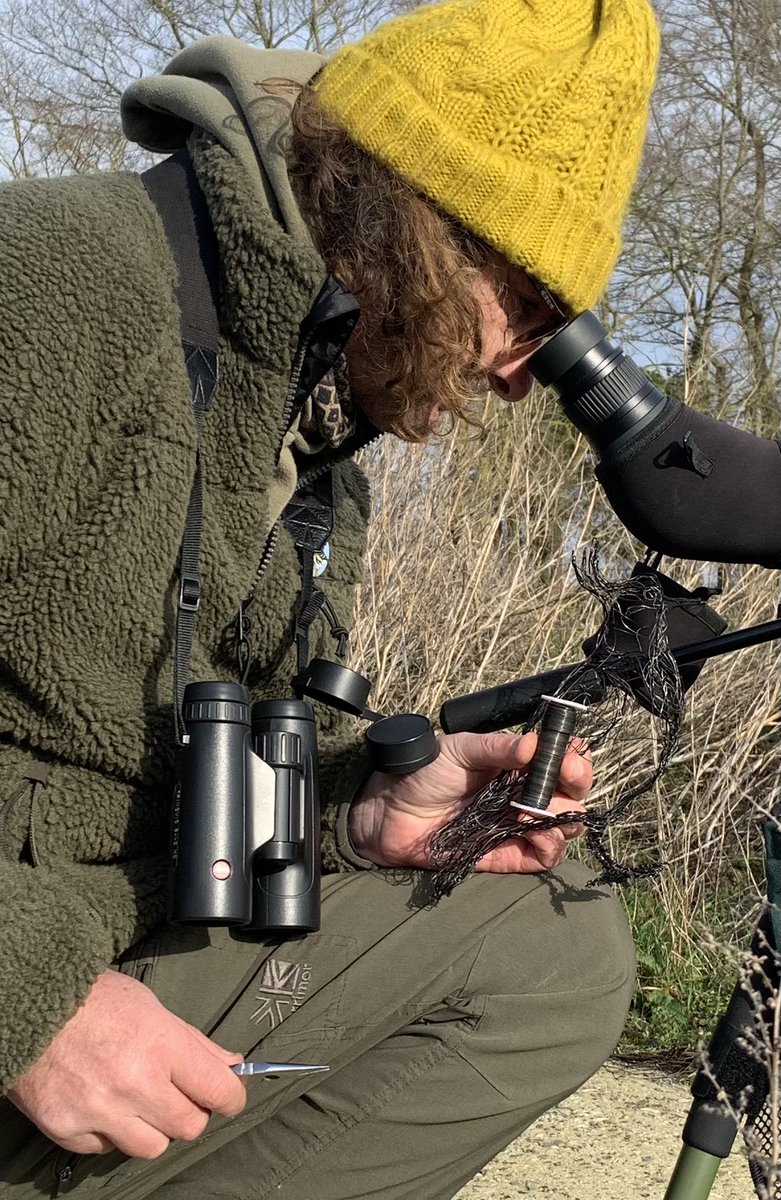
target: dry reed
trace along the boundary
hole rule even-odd
[[[572,556],[597,538],[608,574],[625,575],[643,551],[606,507],[594,478],[589,449],[560,416],[551,400],[536,393],[514,406],[486,401],[484,436],[466,430],[426,446],[408,446],[391,439],[364,458],[375,490],[368,570],[360,595],[352,661],[375,680],[371,706],[383,712],[420,711],[435,717],[446,699],[579,660],[582,640],[600,623],[598,607],[575,583]],[[704,953],[709,930],[723,943],[745,944],[763,891],[759,821],[772,802],[778,772],[779,648],[775,643],[711,661],[688,697],[684,738],[670,769],[625,825],[611,835],[618,854],[662,856],[667,865],[655,887],[669,923],[674,954]],[[753,567],[727,567],[723,595],[713,602],[735,628],[776,616],[776,573]],[[609,802],[620,780],[648,767],[649,740],[638,736],[617,753],[608,749],[596,756],[593,803]],[[687,586],[697,586],[711,569],[704,564],[664,561],[663,569]],[[711,931],[719,896],[729,894],[729,919]]]

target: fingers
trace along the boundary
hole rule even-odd
[[[531,848],[543,869],[551,869],[559,865],[566,855],[566,841],[561,828],[554,828],[549,830],[532,832],[522,838]]]
[[[151,1160],[159,1157],[167,1150],[171,1140],[163,1133],[140,1118],[130,1118],[116,1135],[116,1145],[118,1150],[130,1157]]]
[[[530,846],[542,869],[550,870],[560,865],[566,856],[566,842],[559,830],[529,835],[525,840]]]
[[[200,1074],[186,1071],[182,1073],[184,1086],[189,1090],[185,1095],[178,1085],[161,1088],[154,1098],[129,1091],[126,1098],[135,1108],[144,1108],[144,1117],[136,1116],[109,1125],[106,1131],[68,1136],[58,1131],[57,1143],[73,1153],[102,1155],[116,1149],[132,1158],[153,1159],[163,1154],[173,1140],[193,1141],[204,1133],[213,1111],[233,1117],[246,1105],[247,1092],[241,1080],[224,1064],[218,1075],[213,1069]],[[211,1107],[200,1105],[191,1096],[196,1090],[209,1099]]]
[[[558,782],[558,792],[564,792],[566,803],[571,806],[572,799],[581,802],[587,797],[593,782],[593,772],[590,752],[585,742],[580,739],[572,739],[562,761]],[[555,797],[550,806],[553,810]]]
[[[524,835],[524,840],[529,843],[544,869],[550,869],[558,865],[566,855],[566,843],[582,835],[585,831],[585,826],[582,822],[575,821],[545,830],[532,830]],[[539,816],[554,816],[565,813],[586,811],[582,802],[570,795],[557,790],[547,809],[540,812]],[[576,781],[570,784],[574,791],[583,791],[587,793],[591,781],[590,764],[581,760],[582,766],[571,765]],[[532,814],[519,813],[519,819],[521,823],[533,820]]]
[[[537,744],[536,734],[531,733],[523,735],[499,733],[482,734],[460,733],[441,737],[442,751],[461,767],[468,771],[497,773],[503,770],[510,770],[525,766],[530,762]]]
[[[62,1148],[75,1154],[86,1155],[101,1155],[108,1154],[116,1148],[115,1143],[109,1138],[99,1133],[91,1133],[87,1134],[80,1134],[72,1137],[58,1136],[57,1142]]]
[[[130,1157],[153,1158],[163,1153],[171,1140],[191,1140],[202,1135],[212,1112],[234,1117],[246,1104],[247,1091],[230,1067],[244,1056],[224,1049],[166,1009],[147,987],[120,972],[106,971],[98,977],[81,1006],[7,1096],[49,1139],[75,1154],[104,1154],[116,1147]]]
[[[228,1117],[234,1117],[244,1108],[247,1098],[247,1092],[240,1078],[230,1070],[228,1063],[212,1064],[200,1058],[197,1062],[184,1060],[177,1061],[172,1072],[171,1081],[177,1087],[195,1104],[206,1110]]]
[[[534,732],[521,735],[499,733],[483,734],[462,733],[444,736],[441,740],[443,753],[468,772],[488,772],[496,774],[503,770],[519,769],[529,765],[537,748],[537,736]],[[586,743],[581,739],[576,738],[571,741],[563,759],[559,777],[559,788],[572,799],[583,800],[589,792],[592,782],[591,756]]]
[[[232,1065],[243,1061],[245,1057],[241,1053],[225,1049],[202,1032],[172,1012],[170,1016],[182,1026],[197,1041],[220,1061]]]
[[[213,1112],[230,1117],[236,1116],[246,1104],[247,1091],[241,1079],[231,1071],[227,1058],[242,1062],[242,1056],[223,1051],[221,1056],[199,1057],[178,1061],[172,1070],[170,1084],[151,1097],[148,1093],[138,1097],[137,1108],[143,1108],[144,1116],[125,1122],[109,1131],[118,1149],[134,1158],[153,1159],[163,1154],[173,1140],[192,1141],[203,1135]]]
[[[240,1077],[228,1069],[234,1065],[244,1061],[244,1055],[238,1052],[225,1049],[199,1030],[180,1018],[175,1018],[197,1044],[199,1049],[206,1049],[216,1061],[210,1064],[208,1060],[202,1061],[199,1071],[193,1071],[191,1062],[187,1062],[183,1070],[172,1073],[172,1082],[180,1086],[176,1081],[180,1075],[187,1083],[182,1089],[188,1097],[208,1115],[209,1111],[232,1117],[242,1110],[246,1102],[246,1088]],[[186,1134],[172,1133],[172,1137],[188,1139]],[[196,1092],[191,1091],[192,1086],[196,1088]],[[210,1104],[210,1098],[216,1102]]]
[[[544,870],[551,870],[560,865],[565,856],[565,839],[549,839],[540,845],[531,842],[529,837],[512,837],[483,856],[476,865],[475,870],[479,872],[506,873],[538,873]]]
[[[526,766],[531,762],[537,747],[537,734],[531,733],[522,736],[502,734],[472,735],[452,735],[452,745],[448,747],[450,753],[460,758],[464,768],[474,770],[489,765],[493,773]],[[583,804],[592,786],[593,776],[590,750],[581,738],[572,738],[563,758],[556,789],[546,812],[551,815],[571,811],[585,811]],[[565,854],[566,842],[582,835],[585,827],[577,821],[569,824],[529,835],[529,839],[545,869],[558,864]]]
[[[210,1111],[196,1104],[175,1089],[171,1089],[157,1111],[151,1108],[146,1117],[147,1122],[164,1135],[171,1141],[176,1140],[191,1141],[197,1139],[205,1131],[211,1115]]]
[[[567,843],[585,833],[585,824],[575,820],[562,825],[543,830],[530,830],[521,836],[512,836],[484,856],[476,865],[476,871],[529,873],[555,869],[567,855]],[[583,803],[557,790],[549,807],[538,814],[540,818],[567,813],[586,812]],[[517,818],[519,828],[536,820],[534,814],[518,811]],[[579,773],[583,768],[576,768]]]
[[[502,873],[538,873],[545,870],[552,870],[559,866],[566,856],[567,842],[561,828],[547,831],[540,831],[520,837],[511,837],[482,857],[476,865],[476,871]]]

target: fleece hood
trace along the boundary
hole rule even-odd
[[[305,51],[258,49],[230,36],[212,36],[193,43],[176,55],[160,74],[137,81],[128,88],[121,98],[122,128],[131,141],[154,153],[171,154],[182,148],[194,131],[204,130],[212,134],[242,165],[259,202],[295,238],[311,243],[311,239],[292,193],[285,163],[286,128],[296,91],[289,84],[306,84],[325,63],[323,56]]]

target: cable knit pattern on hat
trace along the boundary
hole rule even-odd
[[[317,92],[323,107],[364,149],[378,157],[505,256],[540,279],[575,310],[590,307],[604,289],[619,253],[621,226],[640,161],[658,54],[657,24],[647,0],[447,0],[389,22],[356,43],[339,51],[318,77]]]

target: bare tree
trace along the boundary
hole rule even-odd
[[[138,152],[126,144],[119,129],[118,98],[130,81],[160,68],[176,51],[197,38],[216,33],[228,34],[267,48],[293,47],[325,52],[362,34],[386,17],[413,5],[407,0],[0,0],[0,176],[51,174],[88,169],[138,165]]]
[[[655,341],[662,349],[660,356],[680,365],[685,344],[685,389],[700,403],[766,433],[778,431],[779,342],[781,334],[781,6],[780,0],[662,0],[663,54],[643,172],[628,227],[628,249],[613,290],[613,304],[633,315],[632,327],[646,342]]]

